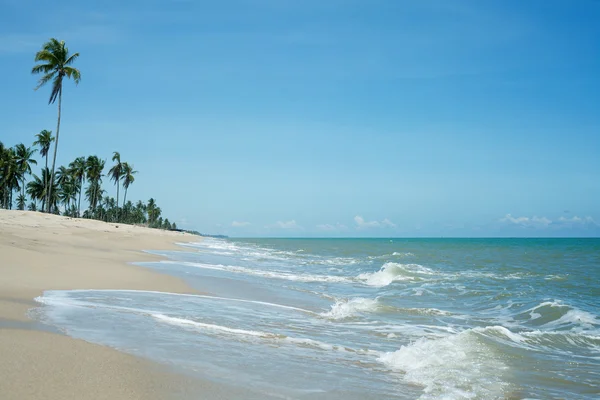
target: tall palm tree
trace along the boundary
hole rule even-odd
[[[61,109],[63,82],[63,78],[73,79],[76,84],[80,83],[81,75],[79,70],[71,66],[79,56],[79,52],[70,55],[64,41],[59,41],[52,37],[48,42],[43,45],[41,50],[36,53],[35,58],[35,62],[41,62],[32,68],[32,74],[43,74],[42,78],[40,79],[36,90],[52,80],[52,89],[48,104],[54,104],[58,98],[58,115],[52,167],[49,184],[48,193],[50,198],[52,198],[52,188],[59,137],[61,113]],[[48,202],[48,207],[47,212],[50,212],[51,202]]]
[[[120,153],[115,151],[113,154],[112,160],[115,164],[109,171],[109,176],[112,181],[114,181],[117,189],[117,195],[116,199],[117,209],[116,214],[118,220],[119,189],[121,179],[123,175],[123,163],[121,162]]]
[[[48,168],[48,152],[50,148],[51,144],[54,140],[54,138],[51,131],[46,130],[42,130],[39,134],[36,135],[37,140],[32,145],[40,147],[40,155],[45,158],[45,167]]]
[[[134,170],[132,165],[124,161],[123,166],[123,186],[125,190],[123,202],[123,206],[125,205],[126,201],[128,188],[135,180],[135,179],[134,175],[138,173],[138,171]]]
[[[95,211],[99,201],[102,197],[102,191],[101,187],[104,165],[105,167],[105,161],[94,155],[95,156],[89,156],[86,161],[86,175],[89,185],[86,191],[86,197],[90,205],[91,214],[93,215]]]
[[[78,198],[77,211],[77,217],[81,217],[80,216],[81,195],[83,190],[83,182],[85,178],[86,174],[86,161],[85,157],[79,157],[69,164],[69,167],[71,174],[77,183]]]

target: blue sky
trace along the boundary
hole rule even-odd
[[[48,106],[49,88],[34,92],[36,78],[30,75],[34,54],[50,36],[66,41],[72,51],[80,52],[81,85],[66,85],[58,162],[64,165],[79,155],[96,154],[108,160],[115,149],[140,172],[128,195],[131,200],[156,198],[165,215],[183,227],[236,236],[600,236],[600,31],[600,2],[591,0],[562,1],[328,0],[247,0],[197,1],[188,0],[68,1],[0,0],[0,73],[4,78],[0,100],[3,121],[0,140],[8,145],[31,141],[41,129],[55,129],[56,106]],[[105,188],[114,196],[116,191],[105,178]]]

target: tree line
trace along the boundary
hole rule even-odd
[[[79,53],[70,54],[65,42],[52,38],[42,46],[35,56],[36,65],[32,68],[32,74],[42,74],[35,91],[52,81],[52,89],[48,104],[53,104],[58,101],[58,112],[56,136],[49,130],[41,130],[31,148],[21,142],[13,147],[7,147],[0,141],[0,208],[11,209],[15,206],[20,210],[40,211],[80,218],[88,218],[111,222],[119,222],[133,224],[144,224],[151,227],[165,229],[177,229],[176,224],[161,216],[162,212],[152,197],[145,203],[139,200],[135,204],[127,200],[128,189],[134,183],[137,172],[129,162],[122,162],[120,153],[115,151],[112,157],[114,164],[105,176],[104,171],[106,161],[95,155],[84,157],[78,157],[67,165],[55,168],[60,128],[63,85],[63,79],[72,79],[77,85],[81,79],[81,72],[71,65],[79,58]],[[102,187],[103,177],[107,177],[116,185],[116,198],[110,197]],[[32,173],[32,166],[37,165],[37,160],[33,157],[38,150],[40,155],[45,159],[39,176]],[[82,195],[89,205],[82,213],[81,206]],[[51,168],[48,167],[49,153],[54,142]],[[124,191],[122,204],[119,197],[121,186]]]
[[[21,143],[9,148],[0,142],[0,208],[36,211],[49,211],[53,214],[94,219],[110,222],[117,222],[133,224],[143,224],[154,228],[177,229],[176,224],[162,218],[162,210],[151,197],[147,202],[127,200],[128,189],[135,181],[136,171],[130,163],[121,161],[120,152],[114,152],[112,158],[113,164],[105,175],[106,161],[95,155],[75,158],[69,165],[57,167],[53,178],[50,170],[47,166],[49,145],[55,140],[50,131],[44,130],[37,135],[32,148]],[[102,188],[103,178],[107,178],[115,184],[117,192],[116,198],[107,195],[107,191]],[[38,152],[45,159],[39,175],[32,173],[32,167],[39,163],[33,156]],[[87,203],[87,208],[82,211],[82,197]],[[119,193],[123,188],[123,198],[120,202]],[[50,191],[51,183],[54,190]]]

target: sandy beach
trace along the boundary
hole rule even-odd
[[[28,310],[36,305],[33,299],[49,289],[134,289],[189,293],[194,291],[181,280],[128,264],[128,262],[145,261],[159,258],[140,251],[147,249],[175,249],[175,242],[197,241],[198,237],[186,234],[119,224],[109,224],[93,220],[76,219],[33,212],[0,210],[0,361],[0,399],[145,399],[188,398],[187,391],[198,383],[169,373],[159,366],[112,349],[70,338],[55,332],[38,330],[36,322],[27,317]]]

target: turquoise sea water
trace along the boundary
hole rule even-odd
[[[600,239],[205,239],[198,243],[182,245],[180,252],[155,252],[169,258],[164,261],[142,265],[182,277],[206,296],[191,296],[141,291],[49,291],[37,300],[42,304],[36,316],[70,335],[156,360],[184,371],[229,385],[251,388],[258,398],[317,399],[593,399],[600,397]]]

